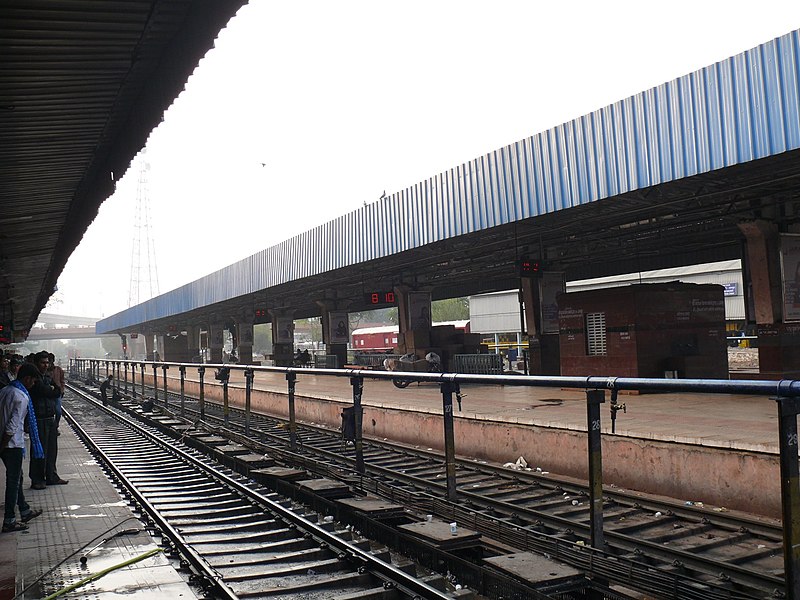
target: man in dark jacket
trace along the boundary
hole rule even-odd
[[[34,362],[41,376],[30,391],[35,413],[39,437],[44,450],[44,459],[37,459],[32,457],[30,461],[29,476],[32,482],[31,488],[38,490],[45,489],[46,485],[66,484],[69,482],[58,477],[55,466],[58,452],[58,443],[56,422],[56,403],[62,392],[47,373],[49,365],[48,352],[41,352],[35,355]]]

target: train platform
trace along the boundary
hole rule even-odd
[[[619,394],[618,402],[626,405],[612,424],[609,395],[601,409],[604,482],[617,487],[713,505],[722,510],[734,509],[772,518],[781,517],[777,402],[765,396],[726,394],[677,393]],[[461,407],[454,405],[455,452],[461,457],[501,464],[517,463],[521,457],[528,468],[585,480],[588,476],[586,391],[572,389],[464,384]],[[425,383],[398,390],[389,381],[366,380],[362,394],[364,435],[376,439],[391,439],[413,446],[443,450],[442,397],[437,384]],[[333,378],[302,374],[296,383],[296,410],[298,420],[338,427],[341,422],[340,409],[352,405],[352,389],[348,378]],[[286,381],[281,374],[258,373],[253,388],[267,392],[264,396],[254,393],[253,408],[273,414],[286,414]]]
[[[626,405],[612,423],[609,395],[601,409],[604,483],[621,488],[752,513],[770,518],[781,517],[778,434],[778,405],[768,397],[739,394],[664,393],[633,394],[621,392],[617,401]],[[459,457],[503,465],[520,463],[548,474],[586,480],[588,476],[587,404],[585,390],[559,388],[463,384],[461,405],[454,405],[455,452]],[[442,395],[436,383],[421,383],[399,390],[388,380],[370,379],[365,372],[362,399],[364,437],[378,440],[387,439],[424,449],[443,451]],[[300,422],[338,429],[342,424],[342,410],[353,405],[353,390],[348,376],[316,375],[312,369],[298,373],[295,389],[295,413]],[[282,417],[288,416],[287,385],[284,373],[257,371],[253,385],[252,410]],[[245,407],[245,384],[242,371],[233,369],[230,376],[229,397],[232,407]],[[206,371],[205,398],[220,403],[223,390]],[[186,369],[185,394],[197,397],[199,389],[197,372]],[[178,372],[168,370],[168,389],[177,393],[180,389]],[[740,379],[749,379],[742,371]]]
[[[724,394],[671,393],[631,394],[619,393],[618,402],[625,404],[625,412],[618,411],[614,434],[621,436],[718,448],[778,454],[777,406],[775,401],[763,396]],[[587,423],[585,391],[573,389],[466,384],[462,386],[462,409],[455,408],[456,417],[586,432]],[[395,388],[390,382],[366,379],[361,402],[365,405],[384,409],[435,413],[442,414],[442,397],[436,384],[412,384],[406,389]],[[348,379],[302,375],[297,378],[296,393],[299,398],[310,397],[352,404],[352,389]],[[281,374],[258,373],[253,389],[285,393],[287,384]],[[602,428],[605,434],[613,433],[609,401],[601,408]],[[238,385],[232,374],[231,385]],[[747,379],[747,373],[742,373],[742,379]]]
[[[89,576],[140,557],[159,548],[119,495],[100,467],[84,447],[69,425],[62,421],[60,429],[58,467],[60,476],[70,482],[66,485],[49,486],[44,490],[30,490],[30,480],[25,476],[25,497],[32,508],[42,510],[43,514],[29,522],[28,531],[0,534],[0,600],[45,598]],[[106,600],[134,595],[138,598],[175,598],[190,600],[198,598],[161,551],[140,561],[112,571],[98,579],[58,597]],[[5,496],[5,474],[0,477],[0,502]],[[24,468],[26,474],[28,461],[26,457]],[[85,565],[80,559],[86,557]]]

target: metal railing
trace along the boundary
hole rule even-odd
[[[610,391],[612,409],[619,391],[692,393],[710,393],[765,396],[775,400],[778,413],[784,565],[787,598],[800,598],[800,463],[798,459],[798,431],[797,418],[800,413],[800,380],[761,381],[757,380],[723,380],[554,376],[521,376],[445,373],[425,373],[403,372],[403,379],[439,384],[442,397],[447,493],[447,500],[457,500],[453,402],[454,395],[460,398],[460,385],[467,383],[490,385],[583,389],[586,394],[589,479],[590,535],[592,548],[601,552],[604,545],[602,491],[602,434],[600,405],[606,402],[606,391]],[[227,368],[231,371],[243,371],[246,385],[245,432],[249,435],[250,421],[250,398],[254,374],[258,372],[284,373],[287,383],[290,442],[292,449],[296,450],[295,389],[297,379],[306,375],[349,378],[352,387],[356,469],[361,474],[365,473],[362,430],[362,404],[364,379],[393,380],[397,373],[356,369],[268,367],[248,365],[176,363],[94,359],[70,359],[69,376],[98,381],[104,364],[106,374],[113,373],[115,390],[123,383],[127,392],[127,368],[131,366],[134,400],[136,395],[135,379],[137,367],[141,370],[141,398],[145,398],[146,369],[151,368],[154,396],[158,396],[158,370],[163,371],[165,402],[167,369],[174,368],[180,372],[181,414],[184,410],[184,377],[187,369],[196,370],[199,376],[199,398],[200,416],[204,418],[204,375],[207,369]],[[224,394],[224,413],[228,413],[227,398]],[[124,370],[125,378],[122,382],[119,377]]]
[[[502,357],[498,354],[457,354],[453,356],[452,368],[456,373],[471,374],[503,375],[503,362]]]

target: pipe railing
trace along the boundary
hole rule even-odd
[[[354,442],[356,451],[356,472],[365,473],[362,428],[362,400],[364,379],[390,380],[400,377],[405,380],[439,384],[442,400],[448,501],[457,501],[456,482],[453,401],[455,393],[461,403],[460,384],[467,384],[586,389],[590,519],[590,542],[592,547],[602,551],[605,544],[603,532],[602,460],[600,404],[605,401],[605,389],[611,392],[613,401],[619,391],[733,394],[740,394],[771,397],[777,404],[778,411],[784,565],[787,597],[800,599],[800,466],[798,462],[798,435],[797,418],[800,413],[800,380],[727,380],[635,378],[626,377],[524,376],[370,371],[359,369],[335,369],[222,364],[210,364],[99,359],[70,359],[69,371],[71,375],[89,381],[99,372],[101,363],[105,363],[106,371],[116,369],[118,378],[124,364],[125,384],[127,390],[127,366],[131,365],[134,399],[136,364],[141,366],[141,399],[145,400],[145,365],[150,364],[153,370],[153,390],[157,400],[158,388],[157,368],[163,369],[163,391],[167,403],[167,370],[172,366],[180,371],[181,414],[184,412],[184,382],[187,371],[196,370],[199,376],[199,397],[200,419],[205,417],[204,373],[206,369],[242,371],[246,387],[245,419],[246,433],[250,430],[251,394],[254,375],[259,372],[284,374],[287,385],[290,442],[293,450],[296,445],[295,392],[300,376],[309,375],[348,378],[353,389]],[[221,383],[227,388],[227,380]]]

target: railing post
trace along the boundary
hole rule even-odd
[[[354,419],[354,444],[356,456],[356,462],[355,467],[357,472],[363,475],[365,472],[365,466],[363,452],[362,421],[362,405],[363,383],[363,377],[355,376],[350,378],[350,382],[352,387]]]
[[[296,381],[297,377],[296,373],[291,372],[287,372],[286,377],[288,389],[288,403],[289,425],[289,432],[290,448],[292,451],[296,451],[296,443],[297,439],[296,428],[295,403],[295,397]]]
[[[167,373],[169,366],[163,363],[162,368],[163,386],[164,400],[164,404],[165,408],[169,406],[168,398]]]
[[[446,381],[440,384],[440,389],[442,394],[443,406],[443,416],[446,470],[447,488],[447,499],[450,501],[457,501],[455,458],[454,426],[453,403],[453,395],[457,388],[456,384],[450,381]]]
[[[784,571],[787,598],[800,598],[800,467],[798,463],[798,434],[797,417],[800,412],[800,398],[776,397],[779,413],[779,435],[781,495],[783,535]]]
[[[587,390],[586,394],[587,400],[588,455],[589,461],[589,481],[590,525],[591,546],[596,549],[604,550],[603,513],[602,464],[601,427],[600,405],[605,402],[605,390]]]
[[[228,389],[229,379],[227,375],[223,380],[222,384],[223,388],[223,409],[224,425],[227,427],[229,424],[229,402]]]
[[[154,402],[157,403],[158,401],[158,385],[157,368],[157,364],[154,362],[152,366],[153,372],[153,382],[154,398]]]
[[[124,391],[127,397],[128,389],[128,364],[126,361],[124,364]]]
[[[179,368],[180,376],[180,411],[181,417],[185,417],[185,366],[181,365]]]
[[[97,373],[97,377],[95,380],[95,368],[93,367],[90,368],[91,372],[90,377],[93,381],[98,380],[99,380],[99,362],[96,363]],[[108,377],[109,373],[109,361],[105,361],[106,378]],[[112,374],[113,372],[113,366],[112,368]]]
[[[199,379],[199,408],[200,418],[202,421],[205,417],[204,392],[204,379],[205,367],[201,366],[198,367]]]
[[[252,384],[253,384],[254,373],[253,369],[246,369],[244,373],[246,386],[245,391],[245,435],[250,436],[251,403]]]
[[[135,380],[136,376],[136,364],[131,362],[131,378],[132,398],[135,403],[136,401],[137,393],[136,388],[136,384]]]
[[[140,363],[141,369],[141,399],[143,403],[146,399],[145,388],[145,372],[146,374],[145,367],[146,367],[145,363]]]

